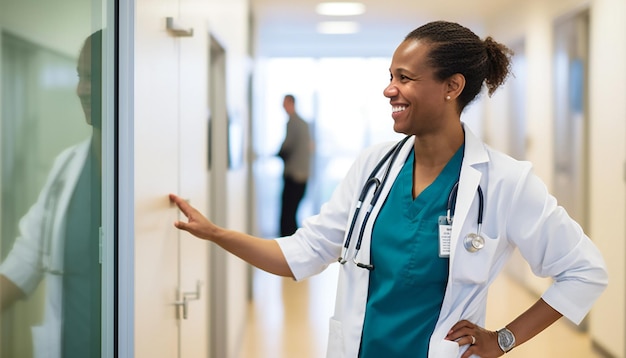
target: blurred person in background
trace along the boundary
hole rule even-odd
[[[286,125],[286,135],[277,155],[284,161],[283,180],[283,189],[281,199],[280,232],[280,236],[288,236],[293,234],[298,228],[297,215],[298,208],[304,196],[309,178],[310,174],[310,167],[312,152],[312,139],[308,123],[302,119],[295,109],[296,101],[295,96],[288,94],[284,96],[283,107],[288,116],[288,121]]]

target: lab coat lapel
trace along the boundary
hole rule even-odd
[[[450,269],[451,273],[457,247],[459,247],[458,242],[464,227],[474,200],[477,195],[477,190],[481,180],[483,173],[477,166],[482,163],[485,163],[489,161],[488,155],[484,147],[484,143],[474,135],[464,123],[463,125],[465,136],[465,149],[459,181],[458,193],[455,208],[455,212],[451,236]],[[473,220],[474,216],[469,217]]]

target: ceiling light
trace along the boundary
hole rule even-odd
[[[359,31],[359,26],[357,22],[349,21],[327,21],[318,23],[317,28],[317,32],[324,34],[350,34],[355,33]]]
[[[355,2],[325,2],[319,3],[316,7],[316,12],[321,15],[336,16],[350,16],[363,14],[365,11],[365,6],[363,3]]]

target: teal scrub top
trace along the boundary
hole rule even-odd
[[[371,262],[375,268],[370,272],[369,289],[359,358],[427,357],[428,344],[438,318],[448,278],[448,258],[439,258],[439,232],[438,217],[446,215],[449,194],[459,177],[463,154],[464,145],[462,145],[434,181],[413,200],[412,196],[414,152],[410,154],[394,183],[387,198],[382,207],[373,227],[371,247]]]
[[[66,221],[66,237],[64,245],[64,264],[62,312],[62,358],[101,357],[101,266],[99,260],[99,229],[101,225],[101,180],[99,164],[91,150],[75,187],[68,207]]]

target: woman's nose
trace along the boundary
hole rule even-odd
[[[397,95],[398,92],[397,89],[393,83],[394,82],[390,82],[388,86],[384,89],[383,93],[385,97],[390,98]]]

